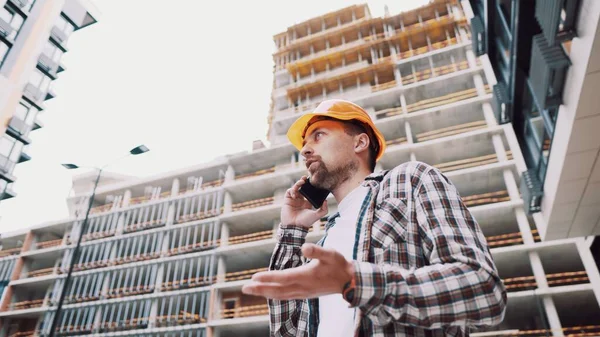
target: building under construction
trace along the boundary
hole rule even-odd
[[[224,156],[211,162],[142,179],[126,179],[108,173],[97,190],[87,228],[81,230],[95,176],[86,174],[74,180],[75,195],[67,200],[70,216],[64,220],[41,224],[22,232],[3,234],[0,254],[0,280],[5,287],[0,304],[1,337],[48,336],[62,290],[67,291],[55,332],[55,336],[92,336],[262,337],[270,335],[266,300],[240,293],[252,274],[266,269],[276,241],[274,237],[279,221],[280,207],[285,191],[307,171],[302,158],[284,135],[293,121],[324,99],[342,98],[354,101],[368,111],[387,140],[387,149],[375,170],[390,169],[406,161],[419,160],[438,167],[455,183],[464,201],[483,229],[497,266],[510,294],[504,323],[485,331],[473,331],[472,336],[600,336],[600,276],[591,251],[594,236],[547,238],[548,220],[531,207],[529,180],[523,174],[529,167],[513,125],[498,118],[497,71],[488,54],[478,49],[483,38],[471,28],[479,13],[468,1],[438,0],[405,13],[372,18],[367,4],[348,7],[297,24],[274,36],[275,45],[272,102],[269,114],[269,147],[257,142],[252,151]],[[324,235],[324,220],[315,223],[306,239],[314,243]],[[579,5],[595,16],[597,25],[600,3],[595,0],[581,0]],[[72,285],[64,290],[65,275],[73,263]],[[83,236],[79,258],[71,260],[78,237]],[[335,200],[330,199],[330,212],[336,212]],[[550,143],[543,143],[543,150],[549,153]],[[487,1],[487,5],[506,2],[510,1]],[[531,119],[538,126],[544,120]],[[544,0],[544,4],[562,1]],[[583,36],[570,36],[574,41]]]

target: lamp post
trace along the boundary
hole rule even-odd
[[[73,267],[75,262],[79,256],[80,247],[83,235],[87,228],[89,214],[93,204],[96,191],[103,169],[104,169],[111,164],[130,155],[139,155],[147,152],[150,150],[144,145],[140,145],[130,150],[128,154],[99,168],[93,166],[98,172],[86,212],[77,240],[69,265],[68,272],[63,285],[55,313],[50,329],[49,337],[54,337],[57,324],[60,317],[62,307],[66,293],[70,283]],[[68,170],[80,168],[78,165],[70,163],[66,163],[61,165]]]

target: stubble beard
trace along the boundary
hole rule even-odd
[[[330,170],[323,161],[319,160],[318,168],[315,171],[311,176],[310,181],[313,186],[331,191],[335,190],[340,185],[351,178],[358,170],[358,160],[350,160],[344,165],[337,166]]]

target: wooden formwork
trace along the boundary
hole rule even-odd
[[[63,239],[55,239],[57,240],[53,240],[41,242],[36,243],[36,248],[41,249],[49,248],[51,247],[60,246],[62,243]]]
[[[587,283],[589,280],[586,271],[576,271],[574,272],[567,272],[550,274],[546,274],[547,282],[550,287],[555,286],[560,286]],[[506,289],[510,291],[518,291],[537,288],[538,286],[534,276],[525,276],[523,277],[518,277],[503,279]]]
[[[221,312],[221,318],[237,318],[253,316],[265,315],[269,313],[268,304],[263,304],[259,305],[242,306],[237,308],[229,309],[223,309]]]

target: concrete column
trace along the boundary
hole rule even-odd
[[[469,68],[473,68],[476,67],[476,57],[472,50],[467,50],[466,52],[466,56],[469,67]]]
[[[32,231],[28,231],[23,242],[23,244],[21,248],[21,254],[29,251],[34,242],[35,236]]]
[[[553,336],[564,336],[564,334],[558,313],[555,306],[553,299],[550,294],[543,297],[543,302],[547,317],[550,328]]]
[[[149,327],[151,328],[155,328],[156,326],[156,318],[158,315],[158,298],[153,298],[151,304],[151,308],[149,316]]]
[[[482,108],[484,116],[487,126],[491,127],[492,126],[497,126],[498,124],[490,103],[487,102],[482,104]],[[499,134],[498,137],[500,137]]]
[[[547,289],[548,285],[544,269],[540,259],[539,254],[535,251],[531,251],[529,254],[530,261],[535,280],[539,289]]]
[[[167,213],[166,226],[170,226],[173,225],[175,217],[175,204],[171,203],[168,207]]]
[[[217,270],[217,275],[216,280],[217,278],[217,283],[220,283],[225,282],[226,267],[224,259],[221,255],[218,259]]]
[[[232,204],[233,204],[231,195],[229,192],[225,192],[224,195],[223,213],[228,213],[232,211]]]
[[[164,234],[163,238],[163,242],[161,244],[161,248],[160,250],[161,256],[167,256],[169,249],[170,237],[171,233],[168,231]]]
[[[482,96],[486,94],[484,85],[482,77],[478,74],[474,74],[473,78],[477,92],[479,96]]]
[[[527,170],[527,166],[526,166],[524,158],[522,154],[520,146],[513,128],[511,123],[509,123],[502,126],[504,131],[505,136],[510,150],[512,151],[513,159],[517,168],[517,172],[522,172]],[[541,213],[534,213],[534,219],[536,214],[541,215]]]
[[[507,169],[503,170],[503,175],[505,183],[509,196],[512,201],[521,199],[520,198],[520,194],[519,189],[516,183],[513,172],[511,169]]]
[[[593,290],[595,298],[597,303],[600,303],[600,273],[594,259],[593,255],[592,255],[588,244],[586,243],[584,238],[579,238],[576,244],[578,251]]]
[[[518,226],[522,236],[524,244],[532,244],[535,242],[528,219],[523,207],[515,208],[515,213],[517,221]]]
[[[180,183],[179,179],[175,178],[176,179],[173,179],[171,191],[171,197],[176,197],[179,193],[180,187]]]
[[[400,94],[400,100],[403,113],[403,114],[407,114],[407,104],[406,99],[404,93]]]
[[[458,31],[459,31],[460,41],[467,41],[469,39],[467,33],[464,28],[459,28]]]
[[[229,228],[228,224],[223,222],[222,224],[221,222],[221,231],[220,246],[225,247],[223,246],[228,246],[229,238]]]
[[[234,168],[230,165],[229,165],[226,170],[225,174],[224,183],[229,183],[235,180],[235,172]]]
[[[414,143],[412,133],[411,127],[409,122],[407,121],[405,121],[404,126],[405,126],[405,130],[407,141],[409,144],[413,144]]]
[[[126,207],[129,206],[131,197],[131,190],[127,189],[129,190],[126,190],[123,196],[122,203],[122,207]]]
[[[117,223],[117,225],[115,231],[115,236],[123,235],[121,234],[124,232],[125,226],[125,213],[121,213],[118,218]]]
[[[400,71],[398,68],[399,67],[394,66],[394,76],[396,83],[397,86],[402,86],[402,79]]]

